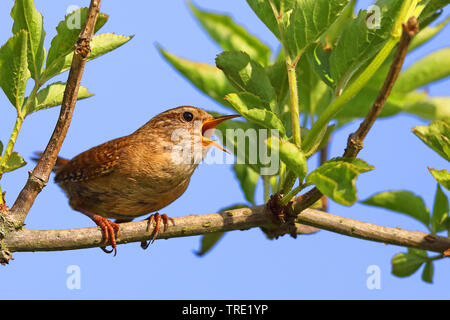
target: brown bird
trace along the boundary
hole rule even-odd
[[[59,158],[55,166],[55,180],[66,193],[71,207],[91,218],[103,230],[105,246],[109,240],[116,255],[116,235],[119,236],[120,226],[106,218],[115,218],[117,222],[127,222],[137,217],[160,210],[171,203],[183,194],[197,165],[205,156],[209,148],[213,145],[226,150],[210,139],[213,130],[220,122],[239,116],[237,115],[214,117],[202,109],[190,106],[182,106],[161,113],[130,135],[115,139],[90,149],[69,160]],[[153,240],[157,237],[162,220],[165,230],[168,226],[168,216],[156,213],[149,216],[149,228],[156,222],[153,234]],[[144,250],[148,245],[147,241],[142,243]],[[104,252],[110,252],[103,247]]]

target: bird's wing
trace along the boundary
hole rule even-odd
[[[99,176],[105,175],[113,171],[120,157],[121,150],[129,144],[125,136],[105,143],[96,147],[90,149],[82,153],[75,157],[57,171],[55,178],[55,183],[62,183],[67,181],[76,182],[89,180]]]

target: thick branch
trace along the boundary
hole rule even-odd
[[[80,84],[85,64],[90,51],[90,42],[92,38],[100,7],[101,0],[91,0],[87,19],[84,27],[80,34],[74,50],[74,54],[65,90],[60,113],[57,123],[47,146],[36,166],[33,171],[29,173],[29,177],[24,187],[15,202],[11,210],[11,216],[17,226],[23,225],[25,219],[35,199],[45,185],[54,166],[60,149],[65,138],[69,127],[77,99]]]
[[[401,37],[394,59],[384,83],[371,109],[361,124],[357,131],[349,135],[347,145],[343,157],[355,158],[359,152],[363,147],[363,142],[382,109],[395,83],[400,72],[411,41],[415,34],[419,31],[418,22],[415,17],[411,17],[407,22],[402,25],[403,30]],[[302,199],[298,205],[298,210],[306,209],[315,203],[322,197],[322,193],[316,188],[314,188],[309,191],[298,198],[298,199]]]
[[[395,228],[384,227],[334,215],[318,210],[306,209],[298,217],[296,222],[353,237],[379,242],[423,249],[438,252],[443,252],[450,247],[450,239],[416,231],[408,231]],[[243,208],[217,213],[179,217],[171,219],[168,229],[160,232],[157,239],[163,239],[199,235],[214,232],[219,232],[235,230],[244,230],[255,227],[271,226],[273,216],[267,212],[266,206],[256,206],[251,208]],[[8,233],[3,242],[4,246],[11,252],[24,251],[55,251],[97,247],[101,246],[102,238],[102,232],[99,228],[92,227],[88,228],[61,230],[22,230]],[[121,232],[118,239],[119,244],[149,240],[152,236],[151,231],[147,233],[147,221],[140,221],[121,224]],[[299,199],[295,199],[294,204],[298,203]]]

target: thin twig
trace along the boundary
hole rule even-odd
[[[356,157],[363,146],[363,141],[377,118],[390,93],[401,70],[410,42],[419,29],[417,19],[414,17],[410,17],[407,23],[402,25],[403,31],[394,59],[384,83],[371,109],[359,127],[357,131],[351,134],[348,139],[347,147],[344,153],[343,157]]]
[[[74,49],[74,54],[64,94],[59,117],[53,133],[45,150],[33,171],[29,173],[29,177],[24,187],[15,202],[11,210],[11,216],[17,227],[23,225],[25,219],[35,199],[45,185],[54,166],[60,149],[65,138],[69,127],[77,99],[80,84],[86,61],[90,51],[90,42],[93,36],[96,23],[100,7],[101,0],[91,0],[86,23],[80,34]]]
[[[361,124],[357,131],[349,135],[347,146],[343,155],[343,157],[356,157],[359,152],[363,147],[363,142],[382,109],[400,72],[411,41],[415,34],[419,31],[418,22],[415,17],[410,17],[407,22],[402,25],[402,34],[394,59],[384,83],[371,109]],[[320,199],[324,195],[316,188],[314,188],[299,197],[301,200],[298,209],[301,210],[308,208]]]
[[[450,247],[450,239],[417,231],[410,231],[380,226],[334,215],[320,210],[305,209],[295,222],[349,236],[378,242],[422,249],[441,253]],[[243,208],[216,213],[172,218],[166,231],[161,230],[157,238],[162,239],[199,235],[214,232],[221,232],[235,230],[244,230],[255,227],[272,226],[272,215],[268,213],[266,205]],[[102,246],[102,231],[95,227],[88,228],[61,230],[29,230],[25,229],[8,233],[3,240],[4,247],[10,252],[27,251],[55,251],[97,247]],[[132,242],[140,242],[152,238],[152,230],[147,231],[147,221],[140,221],[121,224],[121,233],[117,240],[120,244]],[[313,233],[316,229],[303,226],[299,229],[305,233]],[[294,198],[294,205],[299,204],[299,200]]]

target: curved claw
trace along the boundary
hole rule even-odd
[[[104,238],[103,244],[105,245],[109,242],[107,241],[110,240],[112,248],[111,250],[107,250],[105,246],[102,246],[101,249],[106,253],[112,253],[114,250],[114,257],[117,254],[116,239],[120,234],[120,226],[117,224],[109,220],[98,215],[93,215],[92,220],[102,229]]]
[[[149,232],[151,228],[151,227],[156,221],[156,224],[153,231],[153,236],[151,240],[152,241],[143,241],[141,242],[141,246],[144,250],[148,248],[148,246],[154,242],[158,235],[160,230],[161,220],[163,223],[164,227],[164,231],[166,231],[168,227],[169,217],[165,214],[160,215],[159,213],[155,213],[151,215],[150,215],[148,219],[147,232]]]

